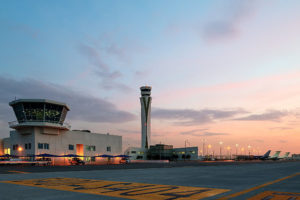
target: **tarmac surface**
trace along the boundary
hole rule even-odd
[[[268,161],[264,162],[187,162],[164,164],[135,164],[113,165],[91,166],[39,166],[0,166],[0,200],[10,200],[21,199],[28,200],[45,199],[49,200],[60,199],[69,200],[80,199],[123,200],[127,199],[146,200],[187,200],[206,199],[247,199],[276,200],[280,199],[293,200],[300,199],[300,162]]]

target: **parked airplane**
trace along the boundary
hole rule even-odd
[[[268,159],[270,154],[271,150],[268,150],[263,156],[259,155],[261,156],[253,156],[253,159],[260,160],[264,160]]]
[[[278,160],[279,158],[279,154],[282,152],[280,151],[276,151],[274,155],[268,158],[271,160]]]
[[[278,158],[280,159],[287,159],[290,153],[291,152],[287,152],[282,156]]]

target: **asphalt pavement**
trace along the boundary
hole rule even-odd
[[[43,167],[25,166],[0,166],[0,200],[6,200],[23,199],[27,200],[44,199],[62,199],[66,200],[83,199],[100,199],[104,200],[123,199],[150,200],[164,200],[223,199],[260,199],[264,200],[275,199],[284,199],[291,200],[300,199],[300,162],[284,162],[194,162],[162,164],[139,164],[117,165],[91,166],[49,166]]]

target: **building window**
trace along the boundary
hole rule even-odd
[[[91,151],[92,149],[90,148],[92,147],[87,145],[86,148],[87,151]]]
[[[74,150],[74,145],[69,144],[69,150]]]
[[[18,150],[18,146],[19,148],[18,144],[14,144],[13,146],[13,150]]]
[[[96,147],[94,146],[90,146],[91,151],[96,151]]]
[[[44,149],[49,149],[49,144],[48,143],[44,143]]]
[[[111,152],[111,147],[109,145],[107,148],[107,152]]]
[[[4,154],[6,154],[10,155],[10,148],[6,148],[8,149],[4,149]]]
[[[25,143],[25,149],[31,149],[31,143]]]
[[[136,154],[136,151],[131,151],[131,154]]]
[[[38,149],[43,149],[43,143],[38,143]]]
[[[96,147],[94,146],[86,146],[86,150],[89,151],[96,151]]]

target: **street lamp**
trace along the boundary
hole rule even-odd
[[[209,152],[212,147],[212,145],[210,144],[206,147],[208,147],[207,153],[209,157]]]
[[[189,144],[188,140],[185,140],[185,149],[184,162],[186,158],[186,144],[187,142],[190,146],[190,142]]]
[[[236,148],[236,157],[237,159],[238,149],[239,144],[235,144]]]
[[[250,151],[251,147],[252,146],[248,145],[249,157],[250,159]]]
[[[231,147],[229,146],[227,146],[227,153],[229,158],[231,159]],[[230,154],[230,158],[229,156]]]
[[[222,146],[223,142],[221,141],[219,142],[220,146],[220,159],[222,159]]]
[[[202,149],[203,153],[203,156],[205,156],[205,141],[206,141],[203,137],[203,149],[202,147],[203,151]]]

